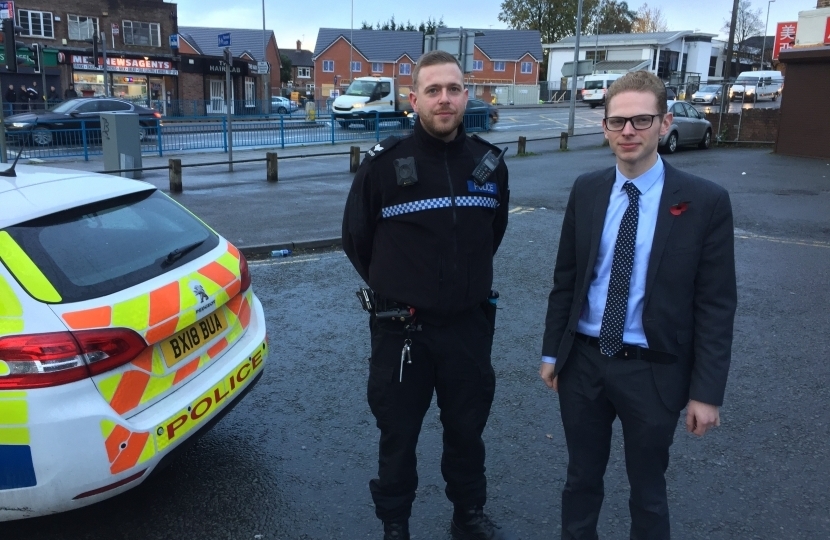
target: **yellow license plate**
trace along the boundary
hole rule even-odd
[[[157,450],[162,451],[175,442],[182,439],[190,432],[212,417],[219,409],[225,405],[253,379],[262,369],[268,354],[267,342],[263,341],[250,356],[225,375],[225,377],[185,408],[156,427],[155,436]]]
[[[166,365],[171,367],[188,357],[205,344],[211,341],[217,335],[227,329],[228,325],[223,309],[219,309],[203,318],[167,339],[161,343],[161,349]]]

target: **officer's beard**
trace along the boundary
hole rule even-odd
[[[447,142],[455,137],[455,133],[458,127],[461,123],[463,119],[463,114],[456,113],[449,122],[440,122],[438,114],[430,113],[427,115],[419,114],[419,120],[425,130],[431,135],[436,138],[443,140]]]

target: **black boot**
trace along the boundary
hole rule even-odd
[[[410,540],[408,521],[402,522],[384,522],[384,540]]]
[[[483,511],[482,506],[464,508],[456,507],[451,524],[451,530],[453,539],[458,540],[513,540],[514,537],[510,536],[491,520]]]

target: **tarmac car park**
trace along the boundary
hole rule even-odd
[[[252,291],[247,261],[236,248],[184,208],[148,183],[93,173],[19,165],[14,176],[0,176],[0,340],[0,522],[70,510],[106,499],[139,485],[234,407],[261,377],[268,353],[263,307]]]

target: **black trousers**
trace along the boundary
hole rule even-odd
[[[604,495],[603,477],[609,457],[613,420],[619,416],[623,431],[626,469],[630,485],[629,505],[631,517],[630,539],[635,540],[666,540],[670,538],[669,514],[666,490],[665,474],[669,461],[669,449],[672,443],[679,415],[665,407],[658,393],[649,363],[642,360],[624,360],[607,357],[591,346],[576,340],[571,354],[559,375],[559,400],[569,459],[566,482],[562,496],[562,540],[597,540],[597,523]]]
[[[485,448],[481,436],[487,421],[495,390],[495,378],[490,359],[493,330],[493,324],[483,308],[476,308],[440,325],[421,322],[421,331],[407,331],[401,323],[371,319],[372,352],[368,388],[368,401],[380,432],[378,477],[370,481],[369,485],[378,518],[384,521],[401,521],[409,518],[418,482],[416,467],[416,447],[423,420],[435,390],[443,431],[443,449],[441,469],[446,485],[446,496],[456,505],[482,505],[486,502]],[[411,364],[405,362],[401,378],[401,353],[406,339],[411,340]]]

